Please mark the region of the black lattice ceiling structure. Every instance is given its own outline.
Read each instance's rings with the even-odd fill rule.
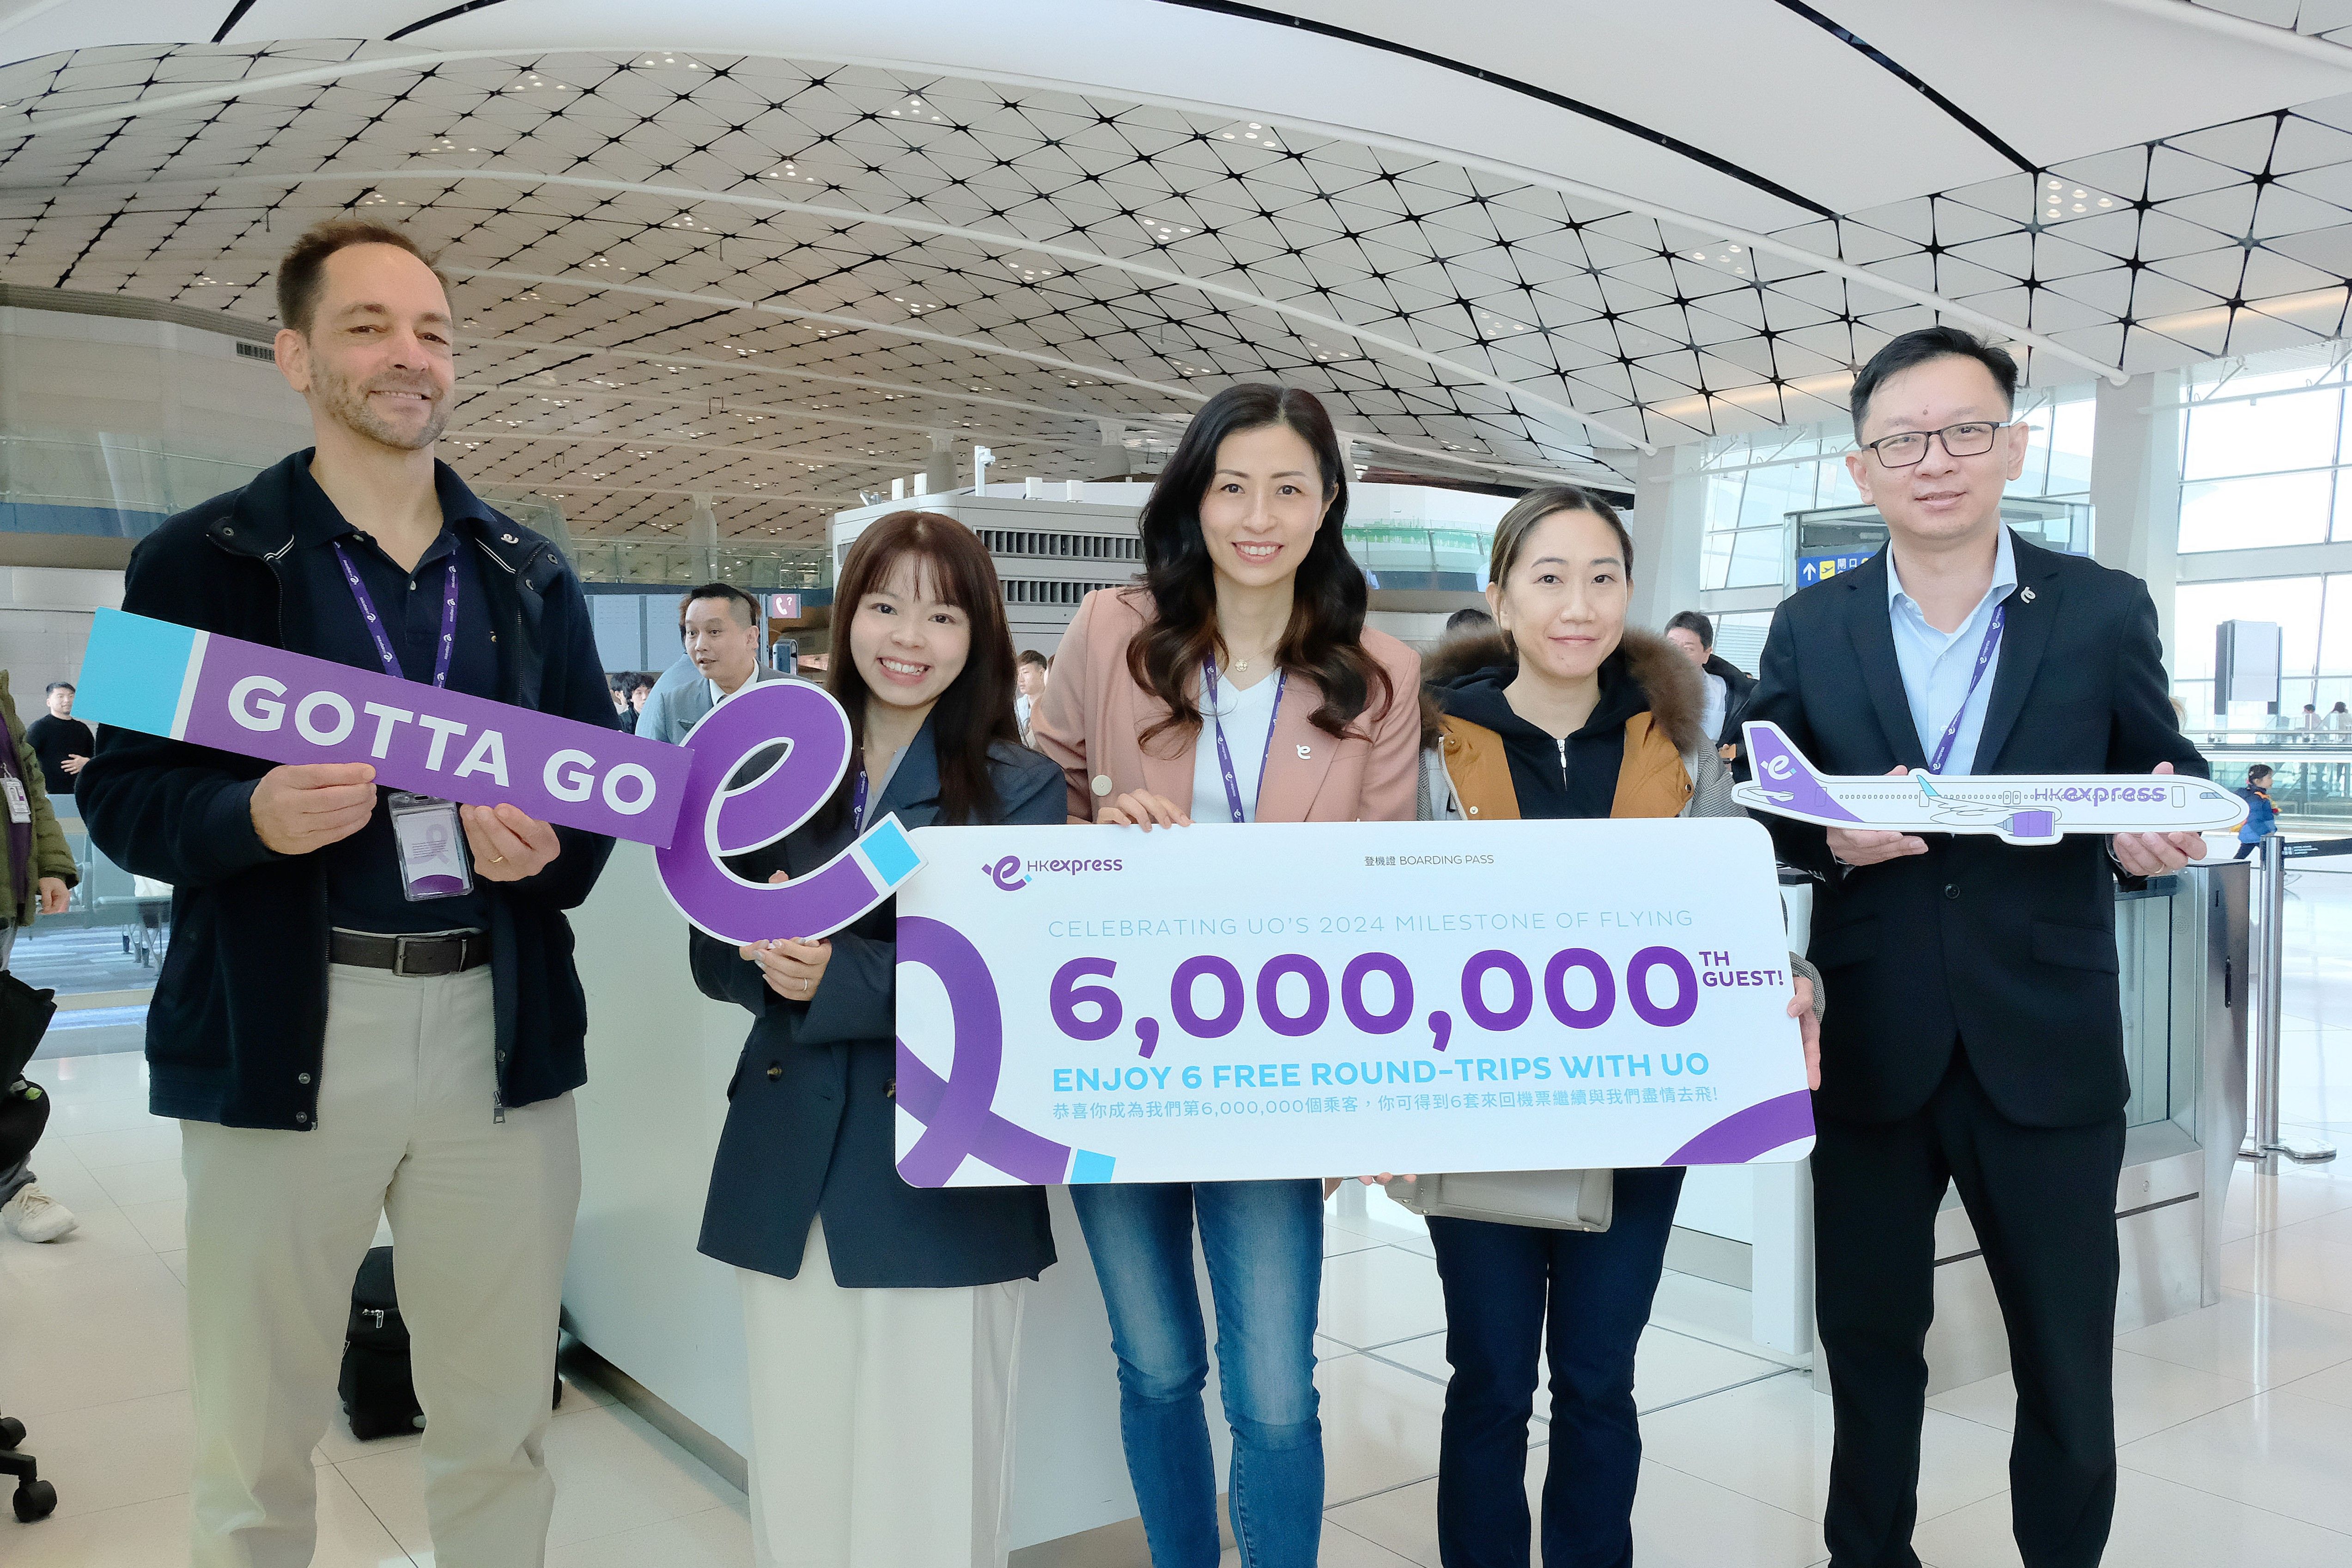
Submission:
[[[1439,477],[1528,482],[1551,475],[1628,483],[1642,449],[1839,414],[1853,367],[1889,335],[1945,316],[2007,337],[2044,385],[2341,337],[2352,281],[2352,98],[2280,107],[2042,166],[1906,70],[1997,174],[1846,213],[1702,148],[1667,147],[1774,221],[1719,224],[1584,184],[1284,120],[982,75],[706,50],[448,48],[426,58],[408,41],[244,41],[225,26],[223,42],[99,43],[0,67],[0,272],[11,284],[138,295],[268,321],[274,259],[304,224],[342,210],[375,214],[415,229],[456,275],[465,395],[450,435],[476,483],[560,496],[577,532],[614,536],[676,528],[689,494],[709,492],[730,535],[817,540],[827,515],[949,448],[966,475],[974,442],[996,450],[999,476],[1084,477],[1109,440],[1163,447],[1206,395],[1238,379],[1276,379],[1324,395],[1363,462]],[[2247,3],[2214,26],[2293,27],[2294,47],[2330,64],[2352,7]],[[1800,6],[1806,34],[1850,54],[1856,37]]]

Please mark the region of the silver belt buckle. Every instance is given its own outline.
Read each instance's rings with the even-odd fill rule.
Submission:
[[[431,977],[421,973],[412,973],[407,966],[409,945],[412,941],[436,940],[414,938],[408,935],[395,935],[394,940],[394,952],[392,971],[396,977]]]

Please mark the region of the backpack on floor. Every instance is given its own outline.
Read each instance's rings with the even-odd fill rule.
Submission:
[[[353,1436],[365,1440],[422,1430],[425,1421],[413,1383],[409,1334],[398,1307],[392,1246],[373,1247],[364,1258],[355,1279],[339,1391]],[[553,1382],[553,1403],[560,1406],[563,1384],[559,1373]]]
[[[353,1289],[339,1392],[353,1435],[362,1440],[417,1431],[425,1425],[412,1379],[409,1335],[398,1309],[392,1247],[372,1247],[359,1268]]]

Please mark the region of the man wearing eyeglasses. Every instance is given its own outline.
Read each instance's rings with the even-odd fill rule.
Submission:
[[[2013,1530],[2026,1568],[2093,1568],[2102,1558],[2116,1481],[2111,1368],[2119,1261],[2115,1219],[2127,1096],[2113,923],[2115,881],[2172,871],[2205,852],[2198,834],[2076,837],[2030,848],[1983,837],[1830,829],[1769,817],[1780,858],[1820,876],[1810,955],[1823,973],[1825,1001],[1814,1173],[1819,1324],[1837,1425],[1825,1526],[1833,1568],[1918,1568],[1912,1544],[1927,1369],[1922,1349],[1934,1312],[1935,1221],[1948,1183],[1958,1187],[2003,1310],[2018,1395],[2011,1462]],[[1895,338],[1855,377],[1851,474],[1888,525],[1889,545],[1865,564],[1790,596],[1775,613],[1748,717],[1775,722],[1827,773],[2210,773],[2169,706],[2152,601],[2139,579],[2021,540],[2001,523],[1999,502],[2027,456],[2028,430],[2013,420],[2014,360],[1961,331],[1939,326]]]

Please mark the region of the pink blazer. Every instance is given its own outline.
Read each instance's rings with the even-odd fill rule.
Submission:
[[[1092,823],[1097,805],[1139,788],[1161,795],[1191,814],[1196,744],[1162,735],[1147,752],[1138,737],[1168,712],[1165,703],[1136,684],[1126,667],[1128,644],[1148,617],[1150,599],[1140,589],[1107,589],[1088,593],[1062,637],[1044,698],[1033,717],[1033,743],[1065,769],[1071,822]],[[1259,821],[1412,820],[1415,815],[1420,748],[1419,656],[1395,637],[1367,628],[1361,643],[1389,675],[1393,689],[1385,710],[1377,701],[1339,739],[1308,722],[1322,696],[1313,680],[1293,674],[1282,696],[1258,800]],[[1111,792],[1098,798],[1092,786],[1097,776],[1108,776]]]

